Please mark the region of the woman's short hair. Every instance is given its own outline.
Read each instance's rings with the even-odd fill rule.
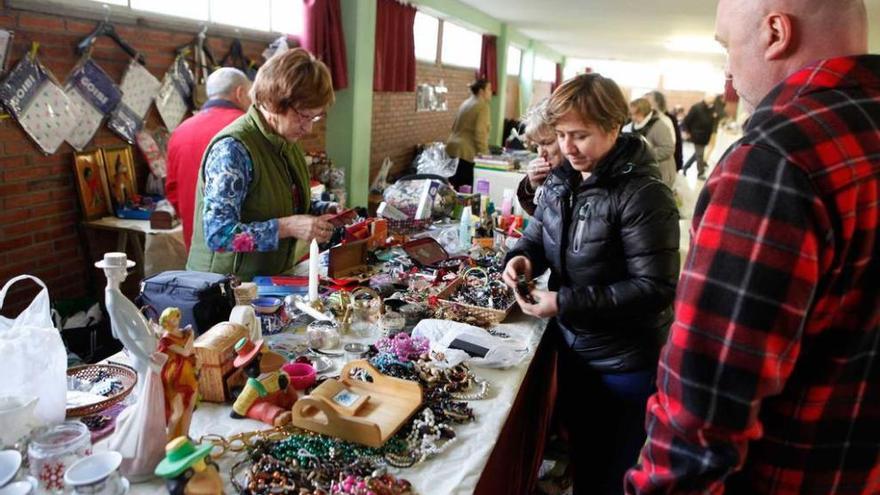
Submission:
[[[585,121],[596,125],[606,132],[611,132],[620,128],[629,119],[629,110],[627,102],[621,90],[613,80],[596,73],[579,75],[565,82],[553,92],[547,107],[547,120],[550,125],[555,125],[562,116],[573,110]]]
[[[259,69],[251,89],[251,97],[255,104],[273,113],[283,114],[292,109],[326,108],[335,101],[331,75],[326,65],[303,48],[295,48],[272,57]]]
[[[470,90],[473,95],[477,95],[481,91],[487,87],[489,81],[486,79],[478,79],[469,85]]]
[[[553,126],[548,123],[546,111],[548,106],[549,98],[545,98],[533,106],[532,106],[522,118],[524,126],[524,135],[526,139],[532,142],[537,142],[541,136],[552,135],[555,137]]]
[[[634,109],[639,115],[645,116],[649,115],[652,111],[652,107],[649,101],[645,98],[639,98],[634,100],[630,103],[630,107]]]

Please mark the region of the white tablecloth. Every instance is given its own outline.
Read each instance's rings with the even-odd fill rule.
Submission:
[[[513,405],[529,366],[534,356],[546,325],[545,321],[523,315],[517,311],[508,319],[509,323],[498,324],[495,328],[528,346],[527,358],[517,367],[504,370],[473,368],[477,376],[490,381],[490,393],[486,399],[469,403],[474,409],[476,421],[462,425],[454,425],[457,436],[454,444],[441,454],[419,465],[406,469],[390,469],[396,475],[411,481],[417,493],[426,495],[465,494],[473,493]],[[197,441],[201,435],[212,433],[227,436],[242,432],[268,428],[262,423],[248,419],[233,419],[229,418],[230,406],[202,402],[194,416],[189,435]],[[237,493],[228,480],[230,470],[240,454],[227,453],[218,462],[227,487],[227,494]],[[131,486],[131,495],[164,493],[163,480],[156,480]],[[100,442],[95,450],[102,449]]]

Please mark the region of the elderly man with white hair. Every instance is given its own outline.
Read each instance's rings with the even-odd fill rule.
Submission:
[[[225,67],[215,70],[208,78],[206,84],[207,95],[209,99],[196,114],[182,123],[172,134],[168,144],[166,191],[167,198],[176,209],[181,219],[186,247],[189,252],[192,234],[196,188],[202,156],[211,140],[217,133],[244,113],[252,103],[249,94],[251,83],[243,72],[234,68]]]

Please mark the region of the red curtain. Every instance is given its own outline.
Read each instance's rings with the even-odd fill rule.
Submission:
[[[348,87],[347,66],[347,59],[340,4],[340,0],[304,0],[305,22],[304,31],[302,39],[302,46],[327,65],[332,76],[334,90],[340,90]]]
[[[413,28],[416,9],[410,6],[401,4],[394,0],[378,0],[377,7],[375,46],[374,79],[374,91],[393,92],[415,92],[415,81],[416,65]]]
[[[477,74],[478,78],[486,79],[491,85],[493,95],[497,94],[498,82],[496,36],[483,34],[482,39],[482,43],[480,69]]]
[[[551,91],[553,91],[561,85],[563,81],[563,69],[561,64],[557,63],[555,66],[556,71],[555,80],[554,84],[551,87]]]

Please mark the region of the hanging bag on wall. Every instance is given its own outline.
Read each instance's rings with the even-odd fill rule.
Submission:
[[[135,144],[137,133],[142,129],[144,120],[151,104],[158,92],[161,84],[149,71],[135,59],[132,59],[120,85],[122,96],[121,103],[117,106],[112,115],[108,126],[121,137],[131,144]]]
[[[0,354],[3,358],[4,371],[0,379],[0,396],[35,396],[40,397],[35,409],[36,417],[45,424],[61,422],[65,418],[67,385],[66,381],[67,355],[59,331],[55,328],[51,317],[48,291],[41,279],[28,275],[22,275],[9,280],[0,292],[0,309],[3,304],[9,288],[18,281],[30,279],[42,288],[26,309],[13,319],[0,316]]]
[[[256,75],[258,69],[257,65],[244,55],[242,45],[240,39],[234,39],[231,44],[229,50],[220,61],[220,66],[237,68],[246,74],[249,79],[253,81]]]
[[[65,92],[70,100],[73,112],[78,123],[66,139],[76,150],[81,151],[86,147],[102,124],[105,118],[110,115],[122,99],[122,92],[106,72],[93,60],[88,56],[84,56],[68,77]]]
[[[33,49],[24,57],[0,84],[0,100],[30,137],[34,140],[44,154],[53,154],[71,132],[77,123],[71,108],[70,101],[53,76],[36,58],[36,43]]]
[[[189,109],[187,101],[191,94],[192,75],[182,55],[178,55],[175,61],[165,74],[156,98],[156,105],[161,118],[169,131],[173,131],[182,121]]]

